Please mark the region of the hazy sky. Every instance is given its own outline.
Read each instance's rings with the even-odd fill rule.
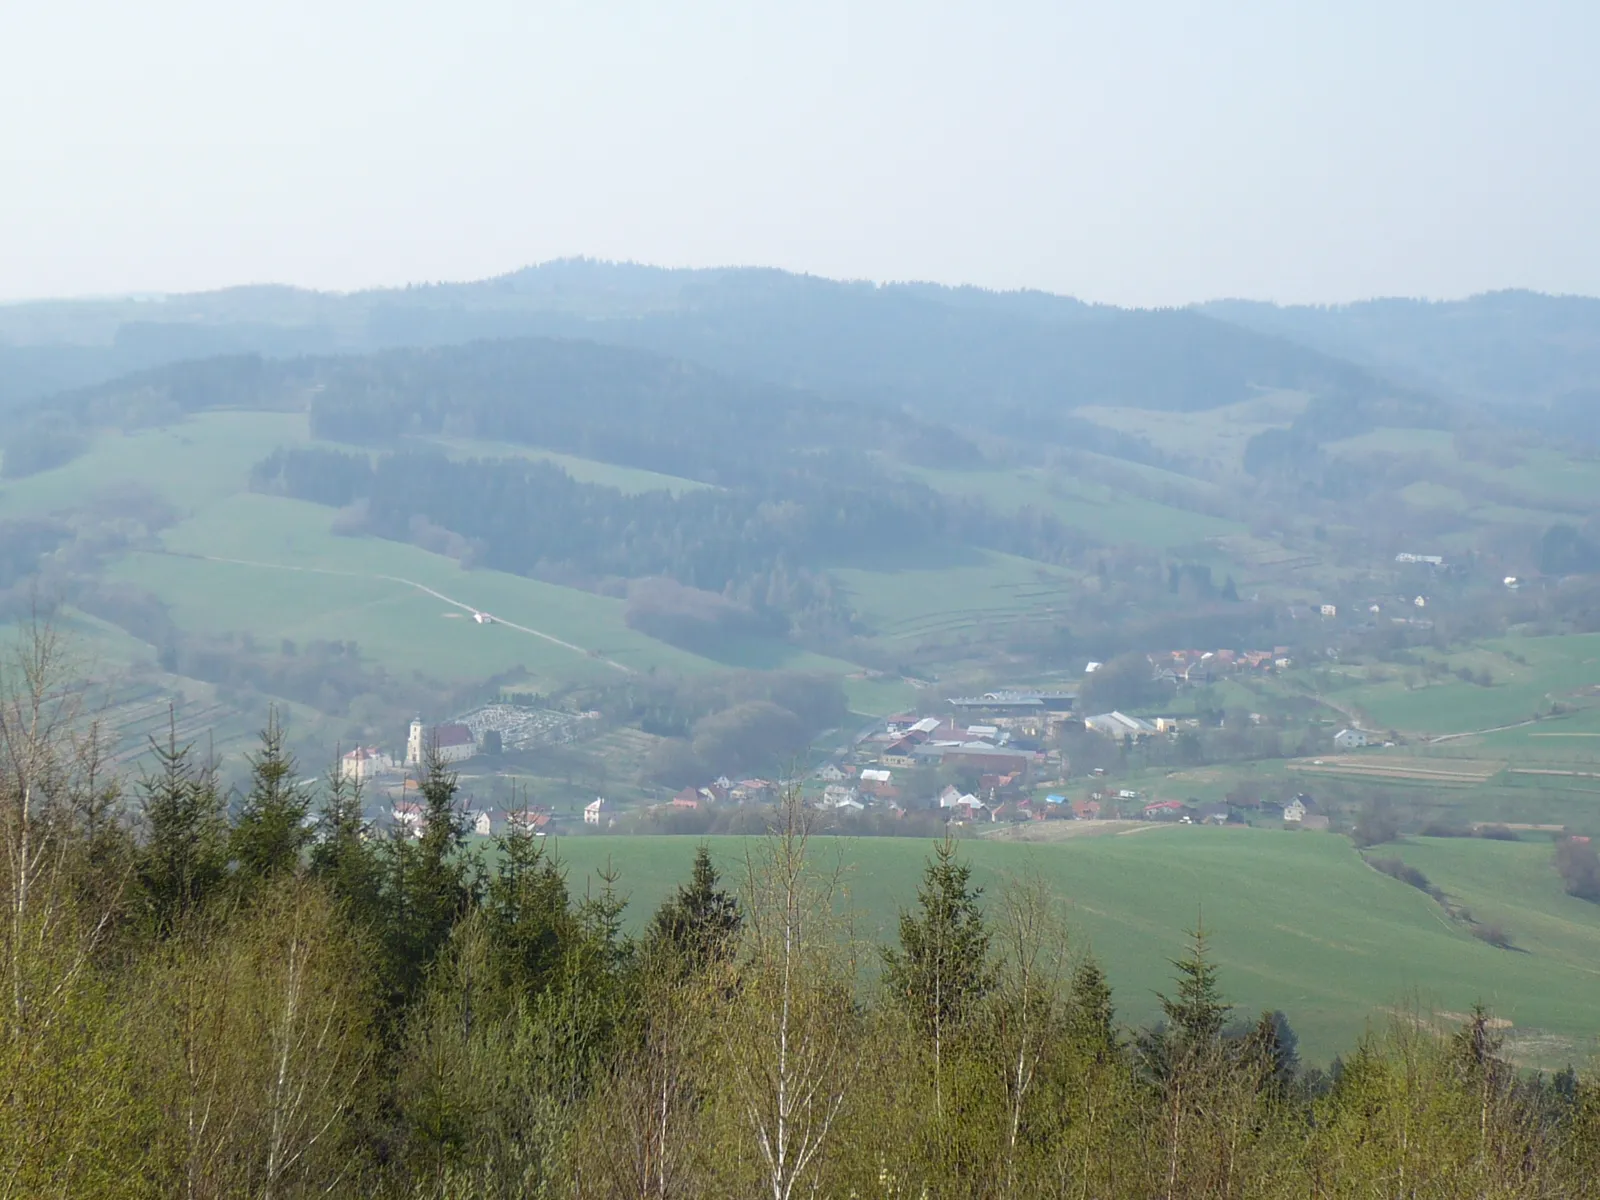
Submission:
[[[677,265],[768,264],[836,276],[1030,286],[1122,303],[1165,304],[1226,295],[1334,301],[1380,294],[1451,296],[1508,285],[1600,294],[1600,1],[1199,0],[856,1],[238,0],[0,0],[0,298],[193,289],[266,280],[335,288],[492,275],[535,261],[578,254]]]

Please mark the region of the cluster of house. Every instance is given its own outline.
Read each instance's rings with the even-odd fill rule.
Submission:
[[[1223,825],[1244,822],[1244,809],[1251,808],[1269,815],[1281,809],[1281,817],[1286,825],[1304,829],[1325,830],[1329,828],[1329,818],[1319,811],[1312,796],[1302,793],[1285,802],[1266,800],[1250,803],[1231,800],[1209,802],[1169,800],[1156,801],[1143,805],[1141,812],[1146,820],[1170,821],[1183,824]]]
[[[1205,651],[1194,649],[1174,650],[1147,655],[1155,679],[1176,684],[1209,682],[1221,675],[1245,673],[1259,674],[1289,668],[1292,664],[1287,646],[1276,646],[1269,650],[1258,649],[1246,650],[1221,649]]]
[[[663,804],[652,806],[657,809],[666,808],[693,811],[709,806],[725,804],[766,804],[776,802],[781,790],[781,784],[759,778],[752,778],[735,781],[726,776],[720,776],[706,785],[685,787]]]
[[[480,836],[495,836],[519,830],[541,837],[553,832],[554,814],[548,807],[531,805],[513,810],[484,809],[467,811],[466,816],[471,829]],[[427,825],[426,806],[418,800],[404,796],[391,804],[390,815],[394,823],[411,835],[419,838],[425,833]]]

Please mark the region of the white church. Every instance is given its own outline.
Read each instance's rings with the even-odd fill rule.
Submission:
[[[472,757],[477,751],[476,741],[470,728],[465,724],[453,723],[427,727],[419,717],[411,723],[408,735],[405,762],[406,767],[422,766],[429,748],[435,748],[441,760],[447,764],[459,762]]]

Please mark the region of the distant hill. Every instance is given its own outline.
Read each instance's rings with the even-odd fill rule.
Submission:
[[[18,403],[174,361],[244,353],[279,357],[453,344],[488,338],[539,336],[572,337],[656,351],[744,378],[809,389],[833,398],[913,409],[944,420],[982,422],[993,415],[1049,422],[1080,405],[1122,405],[1156,410],[1200,411],[1242,400],[1256,387],[1289,388],[1324,394],[1372,395],[1389,389],[1373,372],[1294,342],[1188,310],[1123,310],[1035,292],[1000,293],[925,284],[877,285],[835,281],[765,269],[675,270],[564,260],[481,282],[329,295],[278,287],[250,287],[149,301],[58,302],[0,308],[0,402]]]
[[[1600,411],[1600,299],[1511,290],[1446,302],[1388,299],[1338,306],[1281,306],[1233,299],[1204,305],[1197,311],[1259,332],[1276,335],[1364,365],[1381,374],[1451,397],[1473,400],[1542,419],[1548,409],[1551,432],[1587,432],[1593,440],[1596,413]]]

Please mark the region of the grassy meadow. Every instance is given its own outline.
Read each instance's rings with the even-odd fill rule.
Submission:
[[[449,681],[482,678],[520,664],[545,681],[603,678],[619,669],[694,671],[725,665],[848,671],[853,666],[759,638],[730,648],[724,664],[678,649],[630,629],[622,620],[625,602],[494,570],[464,570],[453,560],[404,543],[332,534],[329,509],[299,501],[242,493],[226,498],[163,534],[165,553],[135,552],[111,569],[112,576],[149,590],[168,603],[180,626],[217,633],[238,629],[269,640],[349,639],[357,641],[368,655],[395,668]],[[570,644],[565,646],[502,624],[479,626],[465,611],[413,584]]]
[[[1371,1021],[1418,1003],[1440,1012],[1461,1012],[1480,999],[1513,1024],[1511,1046],[1530,1062],[1554,1066],[1588,1056],[1600,990],[1600,908],[1562,896],[1549,862],[1549,847],[1459,840],[1404,846],[1402,853],[1453,893],[1455,879],[1481,875],[1486,889],[1506,888],[1505,920],[1524,952],[1500,951],[1470,936],[1423,893],[1366,867],[1347,839],[1331,835],[1254,830],[1163,827],[1042,844],[976,839],[963,842],[961,852],[992,904],[1007,882],[1029,874],[1046,880],[1061,900],[1076,947],[1092,947],[1108,969],[1124,1020],[1146,1022],[1157,1014],[1156,992],[1171,989],[1169,960],[1182,952],[1185,931],[1203,914],[1226,991],[1242,1017],[1270,1007],[1287,1012],[1309,1060],[1323,1062],[1354,1045]],[[912,838],[829,839],[812,843],[817,868],[842,870],[843,893],[858,937],[870,943],[893,939],[898,907],[912,903],[929,844]],[[563,838],[557,846],[575,893],[596,885],[596,870],[616,869],[635,929],[685,876],[697,842],[692,838],[591,836]],[[737,879],[752,841],[713,837],[712,852],[730,882]],[[1461,896],[1477,912],[1473,892]]]
[[[1481,731],[1516,724],[1550,712],[1552,702],[1570,705],[1592,702],[1600,675],[1600,633],[1536,638],[1520,637],[1493,639],[1448,655],[1429,654],[1447,670],[1487,671],[1493,682],[1488,686],[1447,677],[1429,683],[1417,668],[1383,667],[1374,672],[1382,678],[1339,691],[1332,698],[1359,711],[1374,729],[1394,729],[1409,734],[1435,735]]]
[[[1127,542],[1159,550],[1197,545],[1206,539],[1241,533],[1243,528],[1239,523],[1148,499],[1102,483],[1074,477],[1064,471],[1033,468],[970,470],[903,468],[907,474],[944,493],[981,500],[998,511],[1010,513],[1029,507],[1054,515],[1067,524],[1111,542]],[[1197,486],[1194,480],[1184,480],[1189,489]]]
[[[851,567],[834,571],[858,612],[890,642],[938,635],[957,636],[985,621],[1007,617],[1038,616],[1066,605],[1078,583],[1074,574],[1023,558],[973,549],[936,562],[880,563],[871,568]]]

